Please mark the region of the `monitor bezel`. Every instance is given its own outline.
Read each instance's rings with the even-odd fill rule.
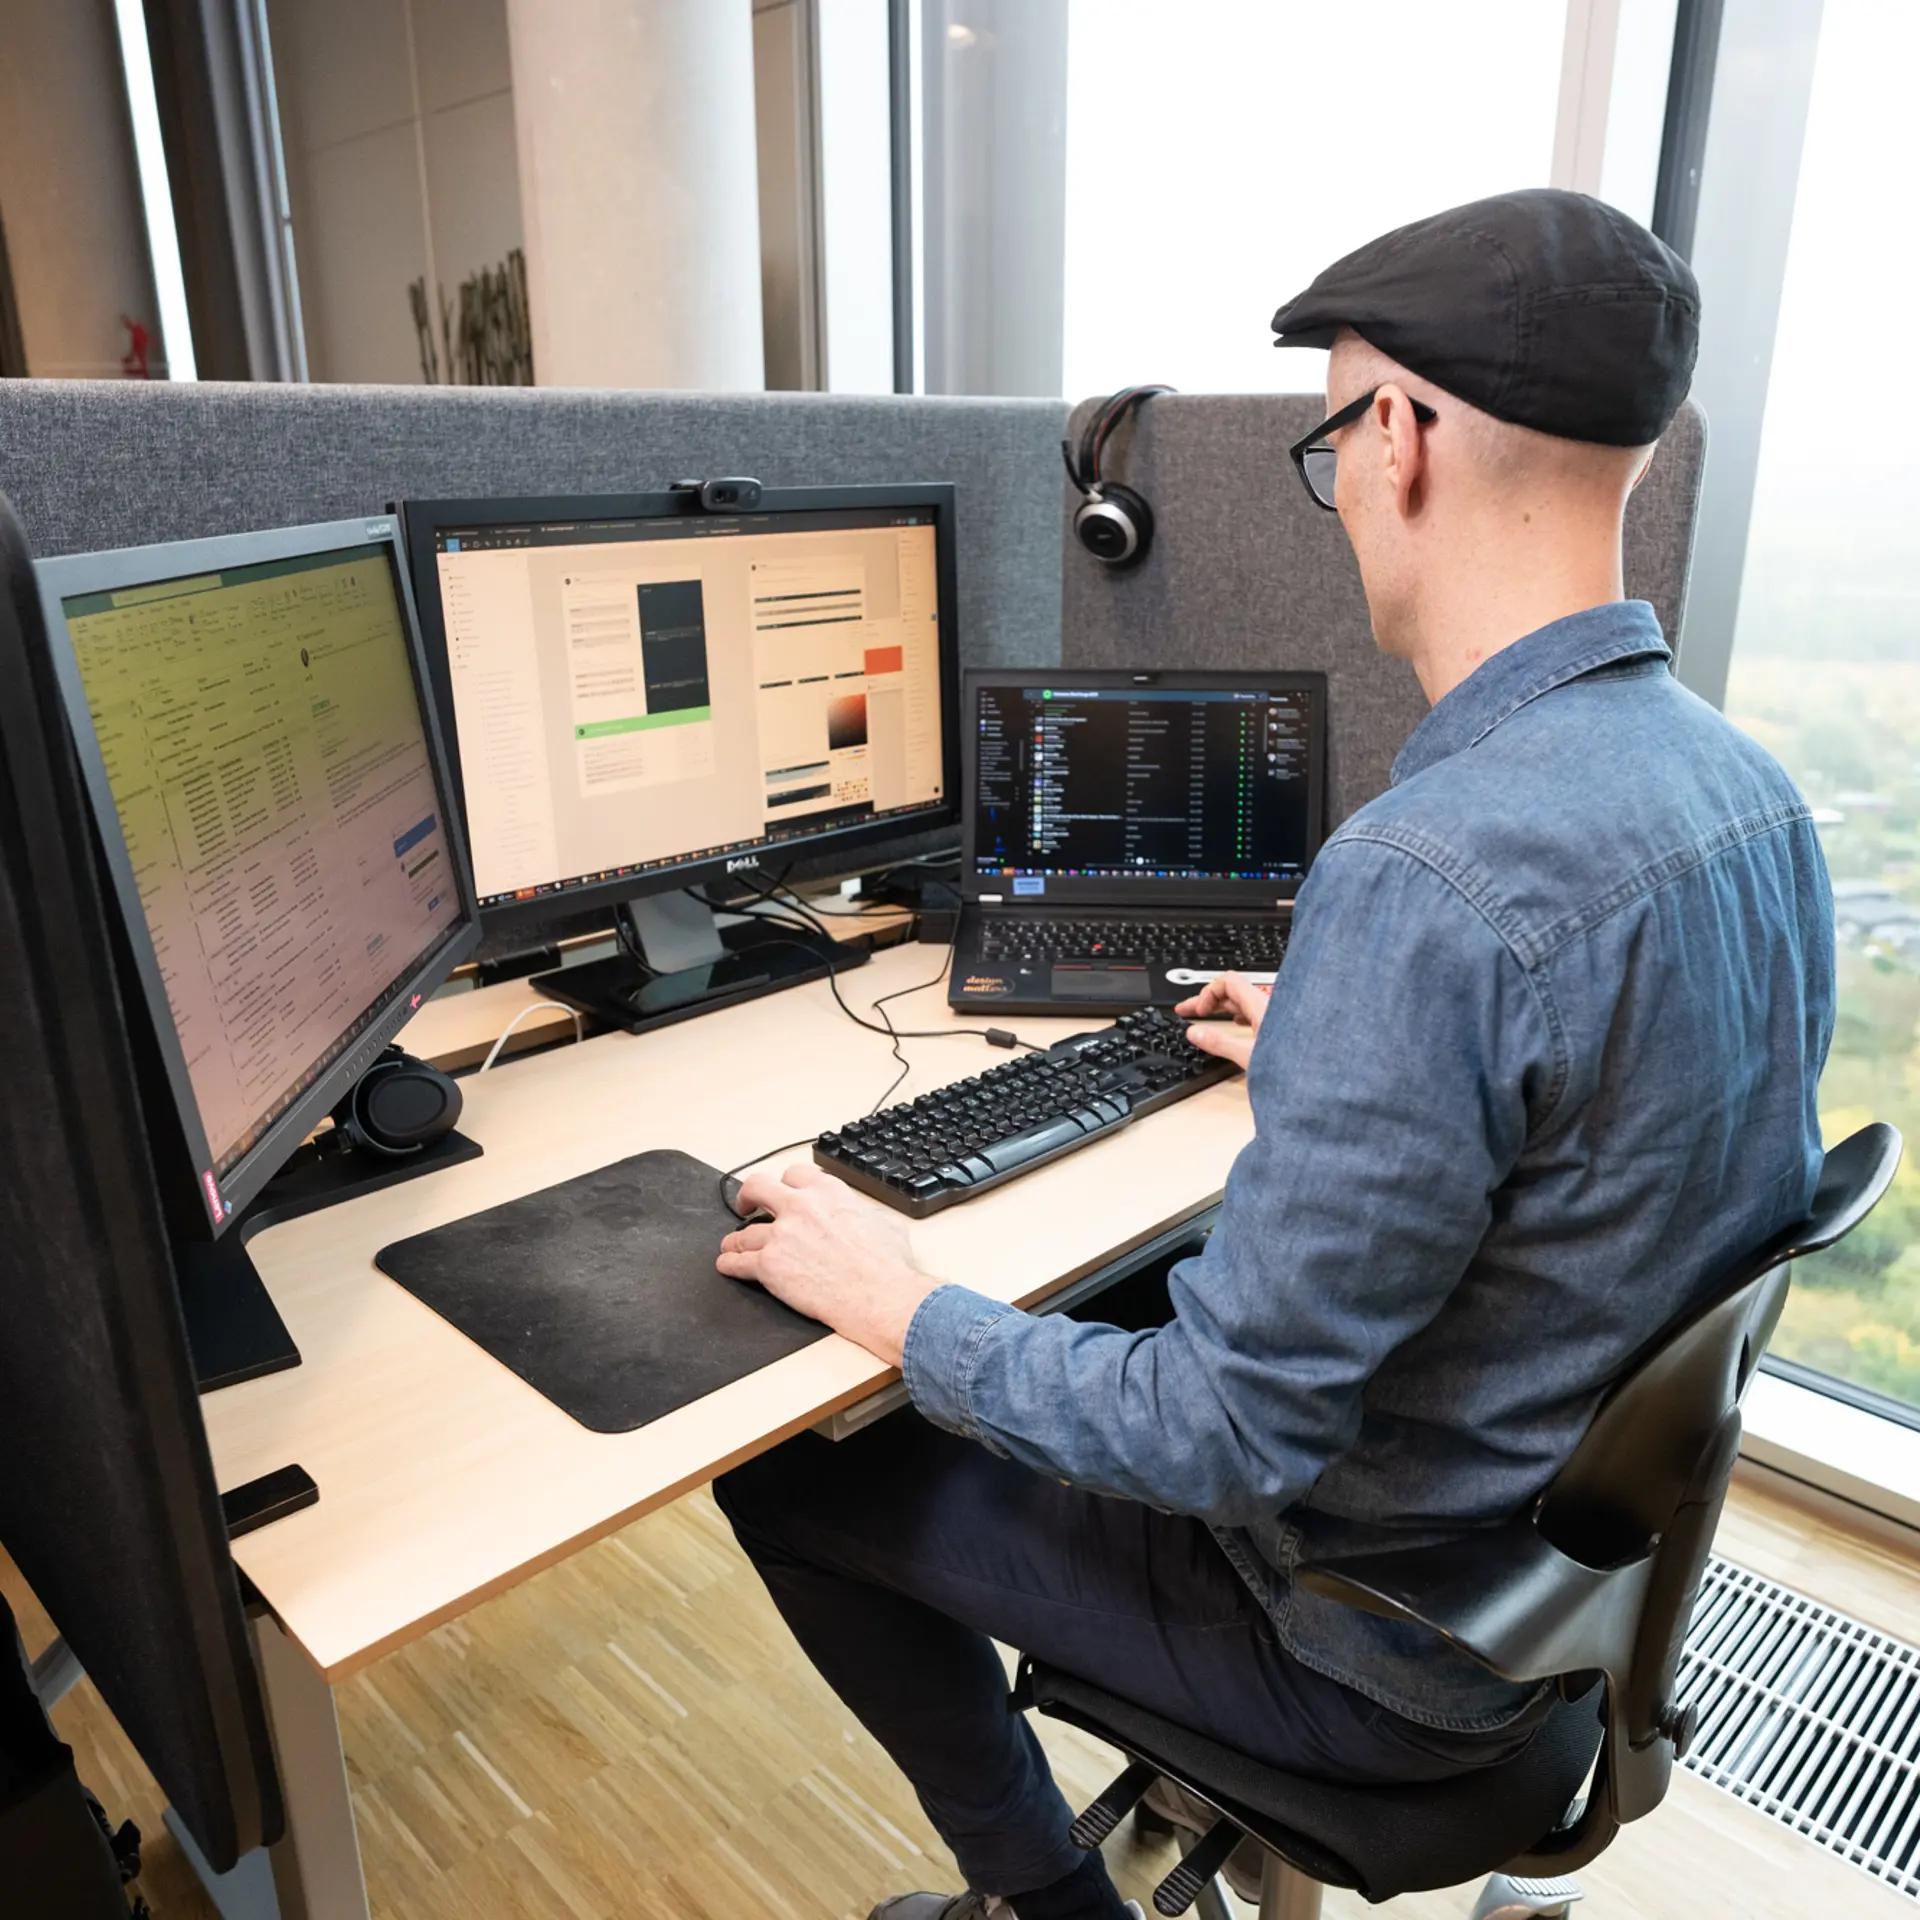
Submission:
[[[917,509],[934,514],[942,725],[942,798],[932,806],[870,822],[775,840],[763,839],[708,857],[680,861],[640,875],[479,907],[486,938],[532,937],[581,914],[609,912],[628,900],[701,885],[734,874],[845,853],[959,824],[962,775],[959,731],[960,667],[954,486],[945,482],[813,488],[766,488],[752,513],[710,514],[686,493],[508,496],[402,501],[399,506],[434,694],[465,828],[465,794],[435,556],[442,529],[546,519],[600,518],[740,522],[769,513]]]
[[[1050,667],[970,669],[964,677],[963,700],[968,742],[963,785],[961,892],[963,899],[1040,910],[1076,903],[1112,906],[1276,907],[1292,901],[1326,838],[1327,676],[1319,671],[1291,669],[1235,671],[1159,669],[1091,669]],[[985,878],[976,873],[978,774],[977,727],[979,690],[989,687],[1023,688],[1039,685],[1152,695],[1155,691],[1298,691],[1314,695],[1314,720],[1308,744],[1308,823],[1305,867],[1300,881],[1192,879],[1174,880],[1048,876],[1042,893],[1015,895],[1005,877]]]
[[[93,818],[96,840],[197,1187],[195,1218],[217,1239],[274,1177],[432,992],[479,946],[480,928],[460,810],[452,802],[449,763],[431,690],[396,516],[374,515],[329,522],[41,559],[35,563],[43,616]],[[435,786],[447,825],[447,839],[461,911],[444,936],[393,983],[369,1028],[295,1099],[224,1174],[217,1174],[168,999],[67,624],[64,603],[70,598],[344,549],[381,546],[391,571]]]

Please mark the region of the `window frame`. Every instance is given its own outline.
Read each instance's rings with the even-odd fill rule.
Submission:
[[[1762,434],[1824,9],[1822,0],[1772,0],[1765,6],[1710,0],[1679,0],[1653,229],[1693,263],[1703,289],[1703,340],[1694,393],[1708,415],[1713,451],[1703,480],[1692,577],[1675,671],[1682,683],[1724,712],[1758,473]],[[1819,1490],[1908,1526],[1920,1529],[1920,1407],[1769,1352],[1747,1403],[1742,1455]]]

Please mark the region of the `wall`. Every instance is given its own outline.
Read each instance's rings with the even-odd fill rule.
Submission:
[[[461,281],[523,243],[504,0],[269,0],[269,14],[311,375],[315,380],[417,382],[423,377],[407,286],[423,274],[455,302]]]
[[[165,373],[116,29],[109,0],[0,0],[0,202],[28,369],[36,377],[120,378],[127,336],[121,315],[141,320],[153,334],[152,371]]]

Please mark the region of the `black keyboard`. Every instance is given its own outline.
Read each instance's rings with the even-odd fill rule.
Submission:
[[[1108,1028],[1082,1034],[820,1136],[814,1146],[815,1161],[859,1189],[916,1218],[937,1212],[1117,1130],[1138,1118],[1233,1075],[1237,1069],[1194,1047],[1185,1037],[1186,1023],[1156,1008],[1130,1014]]]
[[[1285,952],[1287,924],[1278,918],[1244,921],[1071,917],[1054,918],[989,912],[980,919],[980,959],[1014,965],[1090,960],[1188,966],[1203,971],[1276,972]]]

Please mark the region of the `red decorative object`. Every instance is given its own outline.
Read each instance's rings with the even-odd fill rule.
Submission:
[[[129,336],[127,350],[122,357],[121,364],[126,377],[145,380],[152,378],[149,362],[152,335],[146,325],[123,314],[121,318]]]

